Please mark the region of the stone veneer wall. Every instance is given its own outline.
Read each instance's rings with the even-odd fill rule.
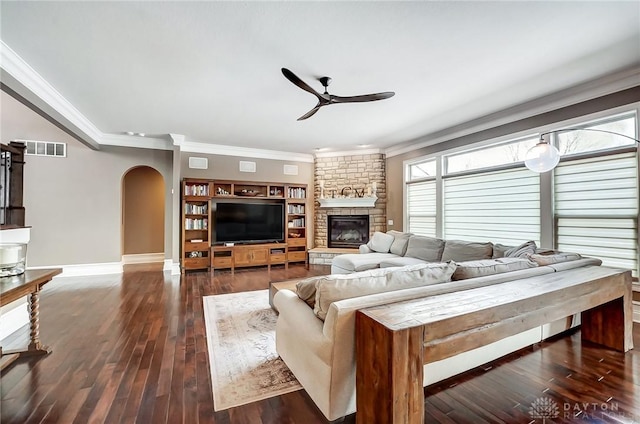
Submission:
[[[370,223],[370,236],[376,231],[386,232],[386,206],[387,196],[386,189],[385,154],[365,154],[358,155],[331,157],[315,157],[314,196],[314,231],[315,235],[314,247],[327,247],[327,215],[359,215],[368,214]],[[320,180],[324,181],[325,197],[331,197],[333,189],[338,196],[344,187],[352,187],[352,194],[355,189],[359,191],[364,189],[366,194],[372,182],[376,182],[378,198],[374,208],[321,208],[318,200],[320,195]]]

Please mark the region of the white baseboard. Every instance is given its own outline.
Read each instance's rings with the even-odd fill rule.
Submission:
[[[53,278],[97,275],[116,274],[123,272],[123,266],[122,262],[113,262],[109,263],[82,264],[62,265],[53,265],[33,267],[27,267],[30,269],[55,268],[62,268],[64,272]]]
[[[640,302],[633,301],[633,321],[639,323],[640,323]]]
[[[177,262],[174,263],[171,259],[165,259],[164,262],[163,271],[170,271],[172,276],[173,275],[180,275],[181,271],[180,264]]]
[[[15,307],[12,307],[13,304],[6,305],[0,312],[1,313],[0,326],[0,340],[4,339],[25,325],[29,324],[29,318],[28,305],[25,298],[13,303],[16,303]]]
[[[136,254],[122,255],[122,263],[126,265],[131,264],[151,263],[164,262],[164,253],[147,253],[145,254]]]

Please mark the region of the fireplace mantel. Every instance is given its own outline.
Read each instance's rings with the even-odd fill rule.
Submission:
[[[354,208],[358,207],[373,208],[377,199],[377,196],[373,196],[371,197],[355,197],[321,198],[319,199],[320,207],[323,208]]]

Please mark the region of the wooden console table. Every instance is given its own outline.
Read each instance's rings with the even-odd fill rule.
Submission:
[[[358,424],[390,423],[419,424],[424,423],[423,365],[450,357],[577,313],[581,313],[582,323],[581,338],[624,352],[633,349],[633,337],[631,272],[599,266],[589,266],[510,282],[363,309],[356,312],[356,420]]]
[[[59,268],[45,269],[27,270],[22,274],[17,276],[0,278],[0,307],[8,304],[23,297],[28,295],[29,310],[30,318],[30,343],[26,348],[17,350],[3,351],[0,346],[0,371],[7,367],[19,357],[37,355],[44,355],[51,352],[50,348],[41,344],[39,337],[39,293],[42,287],[54,277],[63,271]]]

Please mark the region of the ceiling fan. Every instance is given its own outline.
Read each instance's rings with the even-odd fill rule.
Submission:
[[[318,102],[316,106],[304,115],[297,119],[298,121],[306,119],[312,116],[323,106],[340,103],[365,102],[381,100],[394,96],[395,92],[386,92],[355,96],[347,96],[347,97],[332,95],[328,93],[327,88],[331,81],[331,77],[322,77],[318,79],[324,87],[324,93],[319,93],[303,81],[291,71],[286,68],[282,68],[282,73],[287,79],[300,88],[314,95],[318,98]]]

